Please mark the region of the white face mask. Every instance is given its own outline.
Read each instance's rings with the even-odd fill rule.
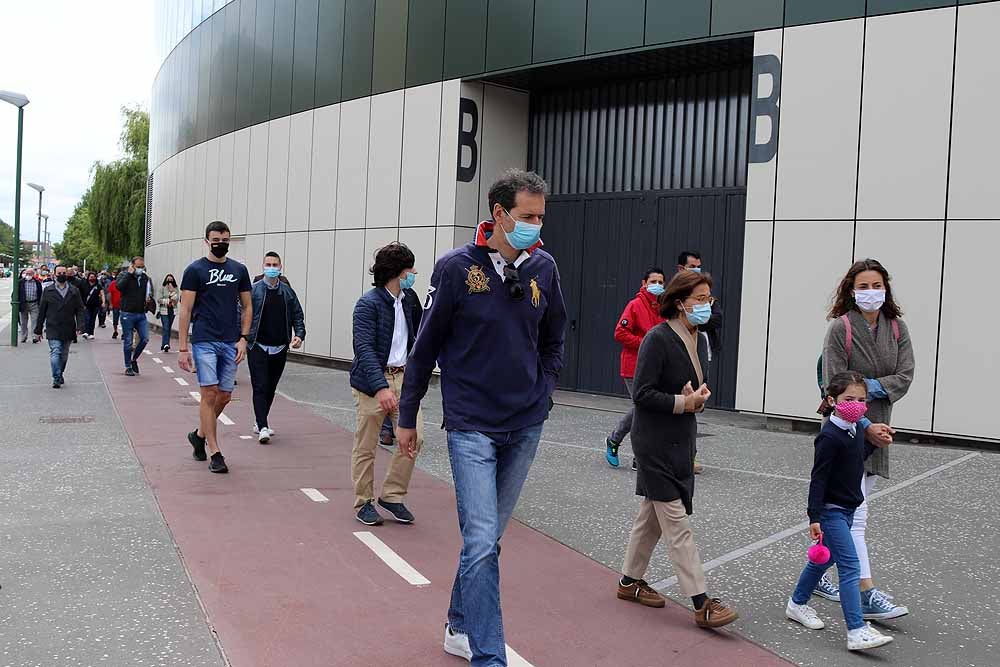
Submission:
[[[862,311],[871,313],[880,310],[885,302],[886,290],[854,290],[854,296],[855,302]]]

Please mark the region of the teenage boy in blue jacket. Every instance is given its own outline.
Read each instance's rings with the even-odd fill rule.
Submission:
[[[455,488],[463,544],[445,629],[444,651],[468,659],[474,667],[507,665],[499,592],[498,546],[533,461],[562,364],[566,314],[555,259],[540,248],[540,233],[545,211],[546,182],[534,173],[510,169],[492,186],[488,194],[492,220],[479,223],[474,242],[442,256],[436,263],[425,305],[424,320],[409,360],[400,406],[397,434],[400,449],[414,456],[418,446],[418,409],[436,362],[440,366],[445,428]]]
[[[398,417],[398,400],[402,388],[407,358],[419,328],[422,314],[418,297],[412,288],[416,278],[414,254],[403,244],[393,243],[377,250],[371,270],[374,288],[361,297],[355,306],[353,318],[353,343],[355,355],[350,375],[357,413],[357,422],[352,453],[351,472],[356,497],[354,509],[359,522],[372,526],[383,523],[376,504],[400,523],[413,523],[414,517],[404,504],[415,461],[403,451],[394,452],[377,502],[374,493],[374,468],[375,454],[383,421],[388,416],[395,422]],[[417,415],[416,424],[418,432],[414,452],[418,451],[422,442],[422,419]]]

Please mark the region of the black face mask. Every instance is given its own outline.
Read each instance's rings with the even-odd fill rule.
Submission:
[[[65,274],[60,274],[56,276],[57,281],[61,283],[65,283],[68,279],[68,276]]]
[[[229,250],[229,242],[220,242],[218,243],[210,243],[210,251],[214,256],[218,258],[222,258],[226,256]]]

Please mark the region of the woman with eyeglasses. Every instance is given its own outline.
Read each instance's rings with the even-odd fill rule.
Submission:
[[[703,567],[688,518],[693,511],[695,441],[697,430],[696,413],[702,411],[711,393],[706,384],[703,369],[707,367],[708,345],[697,329],[710,318],[714,299],[711,295],[712,279],[709,274],[683,271],[676,274],[658,298],[660,313],[667,321],[649,330],[639,348],[633,385],[634,415],[631,436],[637,463],[637,495],[643,497],[638,514],[634,521],[618,588],[618,598],[651,607],[663,607],[666,600],[643,579],[656,544],[663,536],[683,594],[692,598],[697,626],[716,629],[737,620],[738,614],[716,598],[708,598]]]

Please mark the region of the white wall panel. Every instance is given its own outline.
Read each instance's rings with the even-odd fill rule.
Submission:
[[[806,417],[814,417],[819,398],[816,380],[816,362],[821,353],[827,325],[825,317],[832,292],[852,262],[853,221],[836,221],[814,222],[775,222],[773,255],[776,259],[771,288],[771,308],[768,344],[766,390],[764,410],[772,414]],[[822,252],[816,252],[817,241],[823,239]]]
[[[263,257],[265,253],[272,251],[277,252],[279,256],[284,257],[286,250],[287,235],[284,233],[271,233],[264,235],[264,242],[263,249],[259,256],[253,256],[248,258],[248,268],[252,278],[261,273],[262,273]]]
[[[265,231],[270,232],[283,232],[285,228],[288,179],[289,142],[290,136],[290,117],[285,117],[270,121],[267,156],[267,191],[265,207]]]
[[[777,166],[777,219],[795,220],[810,219],[853,219],[855,210],[864,20],[859,19],[788,28],[784,32],[781,100],[780,105],[780,140]]]
[[[207,222],[205,218],[206,186],[206,159],[207,147],[203,142],[192,149],[194,153],[193,170],[190,158],[188,166],[192,173],[190,184],[191,188],[190,194],[192,202],[189,220],[190,227],[189,238],[195,238],[203,237],[203,232]]]
[[[335,220],[338,179],[339,134],[341,118],[341,105],[331,105],[314,110],[314,117],[311,162],[311,183],[309,205],[309,229],[314,230],[326,230],[335,228]]]
[[[415,256],[415,268],[417,276],[414,288],[423,303],[433,270],[435,258],[435,236],[436,229],[432,227],[420,227],[416,228],[399,228],[399,241],[408,246]]]
[[[313,110],[291,116],[288,164],[286,219],[286,231],[303,231],[309,228],[309,214],[313,133]]]
[[[399,212],[402,146],[404,92],[400,90],[371,97],[371,124],[369,138],[369,155],[365,225],[369,228],[394,228],[399,226]]]
[[[202,222],[206,225],[210,222],[219,218],[218,213],[218,200],[220,161],[220,138],[215,138],[205,142],[206,163],[204,184],[205,190],[205,202]]]
[[[477,160],[474,176],[470,182],[456,182],[456,204],[455,217],[452,224],[472,226],[476,225],[479,220],[478,215],[480,207],[479,198],[480,182],[482,178],[482,166],[483,149],[482,145],[484,108],[483,110],[484,85],[476,82],[460,82],[460,97],[472,100],[477,106],[479,110],[479,124],[476,140],[479,149],[476,155]],[[463,130],[467,132],[472,130],[472,119],[467,115],[462,115],[459,121]],[[463,147],[461,154],[462,165],[469,165],[472,157],[469,147]],[[458,106],[456,102],[456,115]]]
[[[1000,2],[963,6],[959,8],[951,153],[951,169],[948,208],[948,218],[1000,218],[1000,200],[997,196],[997,157],[1000,153],[1000,125],[997,121],[997,110],[1000,106],[1000,58],[996,57],[997,36],[1000,32]]]
[[[245,229],[247,234],[259,234],[265,232],[265,213],[268,169],[267,168],[269,123],[261,123],[250,128],[250,150],[246,220],[246,225]]]
[[[468,236],[471,230],[467,228],[457,228],[453,226],[446,227],[442,226],[437,228],[437,233],[435,239],[435,245],[434,256],[435,262],[445,253],[463,244],[461,241],[456,243],[456,231],[460,233],[462,237]]]
[[[330,278],[331,273],[330,269],[334,266],[334,231],[320,231],[308,233],[307,264],[308,280],[304,278],[302,283],[294,282],[293,286],[302,285],[296,289],[300,299],[304,299],[304,306],[307,335],[303,350],[310,354],[325,356],[330,356],[332,307],[336,277]]]
[[[265,249],[265,240],[267,237],[263,234],[245,236],[242,249],[243,253],[241,257],[237,257],[237,260],[246,265],[248,271],[252,279],[259,271]]]
[[[441,119],[438,176],[437,215],[437,226],[452,226],[456,224],[456,198],[457,178],[456,159],[458,147],[459,115],[459,103],[461,92],[461,80],[452,80],[441,83]]]
[[[857,219],[944,219],[956,8],[947,8],[869,18],[866,39]]]
[[[893,407],[892,424],[901,428],[925,431],[931,430],[936,349],[944,225],[943,221],[858,221],[856,236],[856,259],[874,258],[880,261],[890,273],[894,295],[904,312],[903,318],[909,328],[913,344],[916,367],[914,380],[907,395]]]
[[[335,232],[333,266],[337,268],[333,283],[333,304],[331,334],[331,357],[348,360],[353,359],[352,330],[352,316],[355,303],[363,292],[361,277],[366,258],[364,252],[365,230],[339,230]],[[312,276],[322,275],[322,271],[310,271]]]
[[[1000,280],[1000,264],[996,259],[996,249],[1000,244],[1000,221],[948,221],[942,300],[941,321],[934,428],[938,432],[1000,439],[1000,423],[997,419],[995,380],[1000,374],[1000,352],[990,335],[982,333],[1000,330],[1000,310],[993,306],[996,300],[996,286]],[[975,313],[974,326],[970,319],[970,313]]]
[[[398,240],[398,236],[399,232],[398,228],[377,228],[367,230],[365,234],[363,252],[363,264],[360,279],[363,293],[372,287],[372,281],[373,277],[368,272],[374,261],[374,254],[380,248],[393,242]]]
[[[745,233],[737,380],[736,409],[758,412],[763,411],[765,374],[767,369],[767,325],[771,262],[771,246],[773,225],[771,221],[747,221]]]
[[[190,216],[193,205],[193,198],[191,194],[191,178],[193,169],[188,168],[189,157],[193,163],[193,152],[189,150],[182,152],[175,156],[176,162],[176,174],[178,193],[175,226],[176,234],[175,239],[189,239],[191,230]]]
[[[338,175],[335,224],[337,229],[353,229],[364,228],[365,224],[366,200],[369,157],[368,153],[371,106],[371,98],[363,98],[346,102],[340,105],[339,157],[337,175]]]
[[[749,163],[748,169],[746,220],[772,220],[774,216],[774,203],[776,176],[776,157],[765,163]],[[754,56],[773,55],[782,60],[782,29],[757,32],[754,35]],[[756,143],[761,144],[766,143],[774,130],[768,118],[760,118],[756,124]],[[772,93],[774,83],[771,76],[762,74],[758,89],[758,95],[765,98]]]
[[[441,129],[441,104],[442,84],[436,83],[406,90],[403,123],[401,183],[399,210],[399,224],[407,226],[432,226],[437,224],[439,162],[441,147],[440,135]]]
[[[305,232],[285,233],[284,246],[284,251],[281,255],[283,267],[283,273],[295,290],[304,309],[306,304],[307,290],[307,270],[309,234]]]
[[[250,145],[251,131],[248,127],[234,133],[232,202],[231,203],[230,225],[233,235],[241,235],[246,233],[249,189]]]
[[[225,222],[232,228],[232,203],[235,133],[229,133],[219,138],[219,166],[218,193],[216,205],[216,218]]]
[[[484,88],[484,102],[481,113],[480,169],[481,173],[479,195],[479,214],[477,219],[468,223],[473,226],[480,220],[490,217],[487,195],[489,188],[505,170],[513,167],[526,169],[529,115],[529,93],[487,84]]]

